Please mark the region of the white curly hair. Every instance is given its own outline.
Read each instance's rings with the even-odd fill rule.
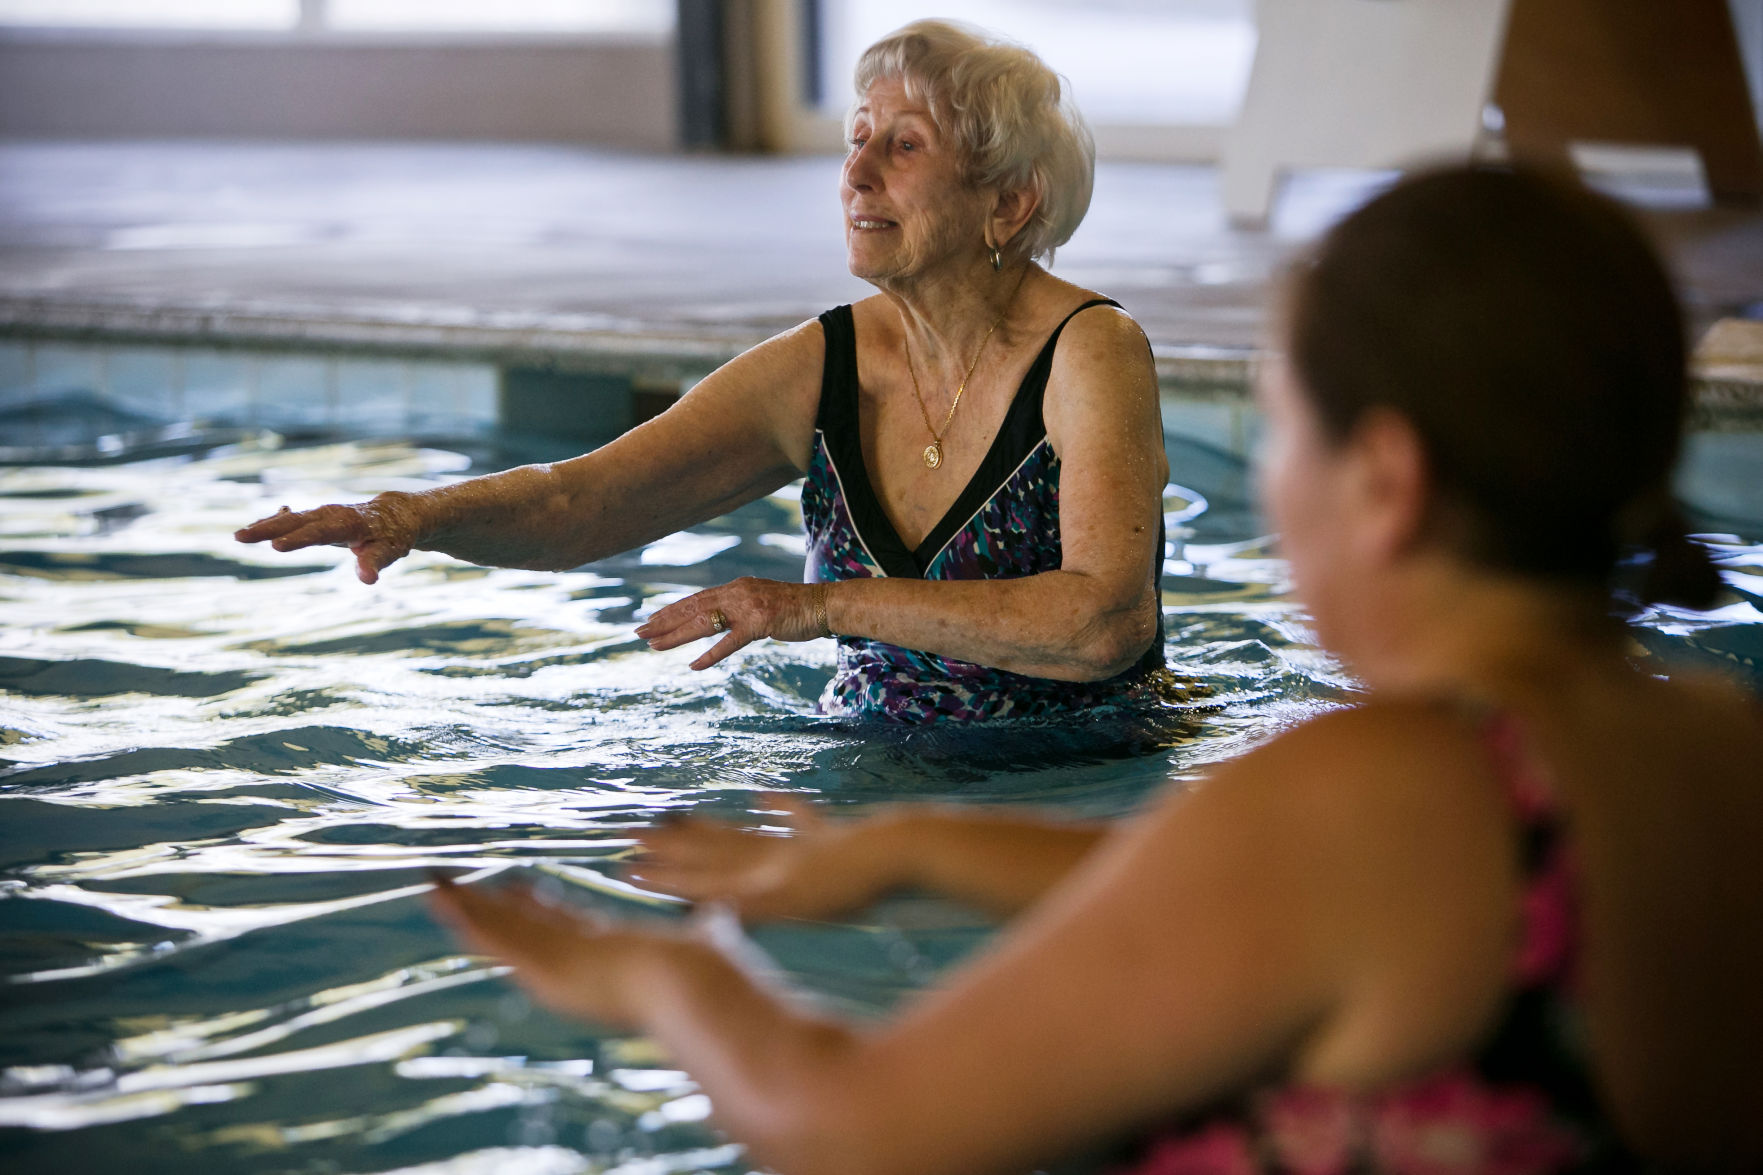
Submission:
[[[1038,200],[1030,221],[1002,250],[1014,259],[1052,258],[1056,248],[1069,240],[1087,212],[1093,191],[1095,150],[1092,133],[1070,96],[1068,83],[1029,49],[967,25],[939,20],[920,20],[905,26],[870,46],[859,59],[854,77],[858,103],[878,79],[900,80],[908,96],[926,106],[940,133],[953,141],[965,161],[966,181],[978,188],[1032,191]],[[857,108],[855,101],[845,120],[848,139]]]

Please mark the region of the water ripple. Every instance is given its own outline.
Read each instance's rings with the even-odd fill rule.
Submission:
[[[563,574],[481,569],[418,553],[364,588],[340,551],[286,556],[229,542],[235,526],[278,508],[435,484],[466,472],[461,456],[397,443],[282,447],[274,436],[178,436],[147,460],[0,469],[0,754],[0,1159],[12,1170],[400,1171],[411,1175],[615,1171],[628,1175],[748,1169],[705,1121],[708,1103],[648,1042],[550,1019],[464,956],[425,913],[426,868],[520,874],[560,899],[636,917],[677,918],[677,905],[621,880],[633,833],[669,810],[744,816],[757,791],[784,790],[852,809],[903,797],[1048,807],[1102,819],[1132,811],[1150,794],[1356,693],[1356,682],[1316,646],[1268,540],[1255,534],[1234,465],[1212,486],[1197,455],[1185,455],[1200,488],[1166,495],[1171,539],[1163,596],[1171,667],[1201,688],[1163,712],[1100,712],[1080,726],[1022,721],[974,730],[902,728],[819,717],[814,706],[833,668],[830,645],[758,645],[702,674],[688,669],[695,648],[654,654],[632,632],[642,616],[697,586],[739,574],[800,575],[799,499],[788,491],[637,553]],[[763,927],[748,942],[762,964],[837,1012],[873,1017],[985,942],[989,924],[944,902],[899,897],[851,922]],[[1637,655],[1666,665],[1698,660],[1754,673],[1762,655],[1763,546],[1716,539],[1733,595],[1716,614],[1650,611],[1637,631]]]

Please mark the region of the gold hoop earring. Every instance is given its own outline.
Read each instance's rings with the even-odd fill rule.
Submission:
[[[995,245],[989,245],[989,257],[990,263],[994,271],[1001,271],[1003,264],[1003,259],[1000,248]]]

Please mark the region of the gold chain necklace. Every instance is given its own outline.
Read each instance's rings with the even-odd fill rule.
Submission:
[[[942,440],[948,429],[965,389],[990,338],[1009,311],[1016,295],[1014,290],[1012,297],[987,330],[958,388],[940,431],[933,426],[913,365],[905,325],[903,321],[902,343],[909,374],[924,422],[934,441],[923,449],[922,458],[927,468],[935,470],[943,463]]]

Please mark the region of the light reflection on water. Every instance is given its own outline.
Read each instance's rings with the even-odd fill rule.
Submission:
[[[743,1161],[704,1121],[708,1104],[646,1041],[603,1035],[535,1012],[483,962],[463,957],[422,910],[424,868],[520,869],[569,899],[640,916],[679,917],[676,907],[613,876],[634,828],[675,807],[740,813],[758,789],[784,788],[852,807],[899,797],[1046,805],[1093,817],[1128,812],[1151,790],[1341,699],[1352,686],[1309,641],[1265,545],[1195,493],[1171,494],[1171,520],[1192,526],[1165,579],[1171,663],[1212,687],[1206,703],[1158,724],[1132,714],[1082,729],[881,730],[818,718],[812,709],[832,666],[829,643],[758,646],[700,675],[686,668],[696,649],[651,653],[631,629],[661,603],[743,573],[795,579],[801,572],[798,496],[788,491],[642,551],[567,574],[478,569],[420,553],[391,568],[376,589],[359,585],[341,551],[280,555],[230,542],[233,528],[284,503],[298,507],[463,475],[466,458],[403,444],[344,443],[285,450],[268,437],[141,461],[0,471],[0,931],[7,984],[0,999],[0,1154],[12,1169],[296,1171],[739,1171]],[[839,1011],[872,1015],[972,948],[987,931],[978,917],[934,900],[901,897],[856,923],[766,927],[753,936],[775,965]],[[1757,643],[1755,601],[1737,597],[1723,623],[1661,614],[1643,639],[1724,656]],[[1735,584],[1763,564],[1757,548],[1731,545]]]

